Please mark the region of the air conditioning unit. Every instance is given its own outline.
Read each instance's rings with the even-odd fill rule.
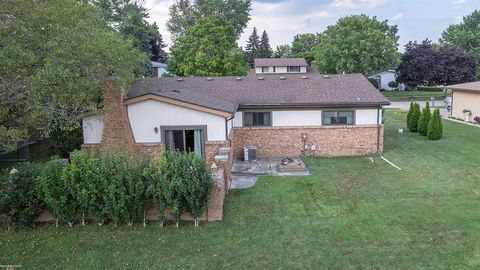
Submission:
[[[255,146],[245,146],[244,149],[244,161],[256,161],[256,155],[257,147]]]

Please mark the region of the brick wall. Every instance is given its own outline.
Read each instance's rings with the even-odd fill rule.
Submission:
[[[253,145],[257,146],[257,157],[270,157],[301,156],[303,147],[302,134],[307,134],[307,144],[315,144],[317,148],[315,155],[320,156],[338,156],[363,155],[377,152],[377,139],[378,125],[369,125],[367,126],[345,126],[301,127],[270,127],[234,128],[235,135],[234,152],[235,156],[243,156],[243,147],[246,145]],[[383,153],[383,124],[380,128],[380,145],[379,150]]]

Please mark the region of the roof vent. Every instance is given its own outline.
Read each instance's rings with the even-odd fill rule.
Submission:
[[[183,78],[177,78],[177,81],[183,81]]]
[[[283,76],[282,76],[278,78],[281,80],[285,80],[287,78]]]
[[[172,92],[179,93],[180,93],[180,91],[175,89],[176,90],[172,90]]]
[[[240,77],[235,78],[236,81],[241,81],[243,79]]]
[[[258,80],[264,80],[264,77],[257,77]]]
[[[213,81],[213,78],[211,77],[206,78],[207,81]]]
[[[361,99],[360,97],[357,97],[356,101],[357,100],[358,103]]]
[[[322,77],[327,79],[331,77],[328,75],[325,75]]]
[[[305,76],[300,77],[303,79],[307,79],[308,77],[304,75]]]

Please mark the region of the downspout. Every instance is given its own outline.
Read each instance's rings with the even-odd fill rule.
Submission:
[[[380,124],[380,112],[381,106],[377,108],[377,153],[381,154],[380,151],[380,136],[381,132],[380,127],[381,129]]]
[[[225,129],[226,141],[228,141],[230,146],[232,145],[231,141],[228,135],[228,122],[233,120],[234,119],[234,115],[230,116],[232,117],[226,118],[225,119]],[[233,128],[233,122],[232,124],[232,130]]]

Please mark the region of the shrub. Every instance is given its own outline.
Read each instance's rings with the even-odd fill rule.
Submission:
[[[107,153],[102,161],[97,177],[101,192],[98,196],[100,201],[101,209],[97,210],[104,217],[108,217],[112,219],[115,225],[124,222],[131,226],[136,221],[144,214],[146,197],[146,187],[144,179],[142,175],[143,167],[144,162],[133,158],[124,153]]]
[[[377,80],[373,78],[368,78],[368,79],[373,86],[377,89],[379,89],[379,84]]]
[[[80,212],[82,216],[81,220],[83,225],[85,225],[85,215],[92,212],[94,210],[95,206],[97,190],[97,185],[95,175],[92,169],[95,162],[98,162],[98,158],[82,151],[76,151],[72,153],[72,157],[69,164],[65,166],[62,172],[61,178],[64,183],[66,190],[65,189],[66,194],[65,195],[69,202],[67,203],[64,214],[66,220],[70,226],[75,222],[76,218],[75,214]]]
[[[58,219],[65,220],[71,220],[71,217],[75,215],[75,210],[71,205],[70,199],[65,192],[67,188],[61,178],[62,172],[65,164],[60,160],[56,159],[53,159],[43,165],[40,175],[37,177],[39,190],[47,208],[52,212],[56,219],[56,226],[58,226]]]
[[[438,140],[442,137],[443,131],[443,127],[439,109],[437,109],[439,108],[435,109],[429,123],[427,135],[428,139],[433,140]]]
[[[419,133],[424,136],[427,136],[428,129],[428,125],[431,117],[431,113],[428,101],[426,104],[426,106],[422,111],[421,116],[418,123],[418,127],[417,128]]]
[[[167,163],[166,165],[167,160],[165,150],[164,152],[162,148],[162,155],[157,159],[153,159],[149,164],[149,166],[144,169],[143,175],[145,179],[147,187],[146,195],[148,200],[151,200],[154,206],[157,210],[157,220],[163,228],[164,220],[164,211],[165,211],[168,199],[165,192],[166,188],[166,179],[165,174]]]
[[[0,191],[2,195],[0,199],[0,206],[1,212],[7,217],[7,225],[17,225],[28,226],[32,225],[35,219],[41,211],[43,204],[37,186],[37,178],[40,172],[38,164],[26,162],[18,165],[17,168],[17,172],[11,175],[5,170],[1,177],[1,183]]]
[[[407,129],[410,130],[410,122],[411,116],[413,112],[414,108],[414,105],[412,101],[410,104],[409,110],[406,117]]]
[[[398,83],[395,81],[390,81],[388,84],[389,87],[393,88],[397,88],[398,87]]]
[[[409,131],[412,132],[418,132],[418,122],[421,115],[419,103],[414,103],[413,105],[413,109],[409,119]]]
[[[195,219],[195,226],[198,226],[198,218],[202,215],[207,202],[207,198],[210,191],[211,185],[211,176],[205,165],[205,162],[202,157],[199,156],[193,152],[190,152],[185,154],[188,161],[189,168],[188,169],[188,173],[183,180],[185,188],[183,189],[184,193],[183,195],[186,202],[186,209],[192,214]]]
[[[480,124],[480,116],[476,116],[475,118],[474,116],[474,121],[478,124]]]

